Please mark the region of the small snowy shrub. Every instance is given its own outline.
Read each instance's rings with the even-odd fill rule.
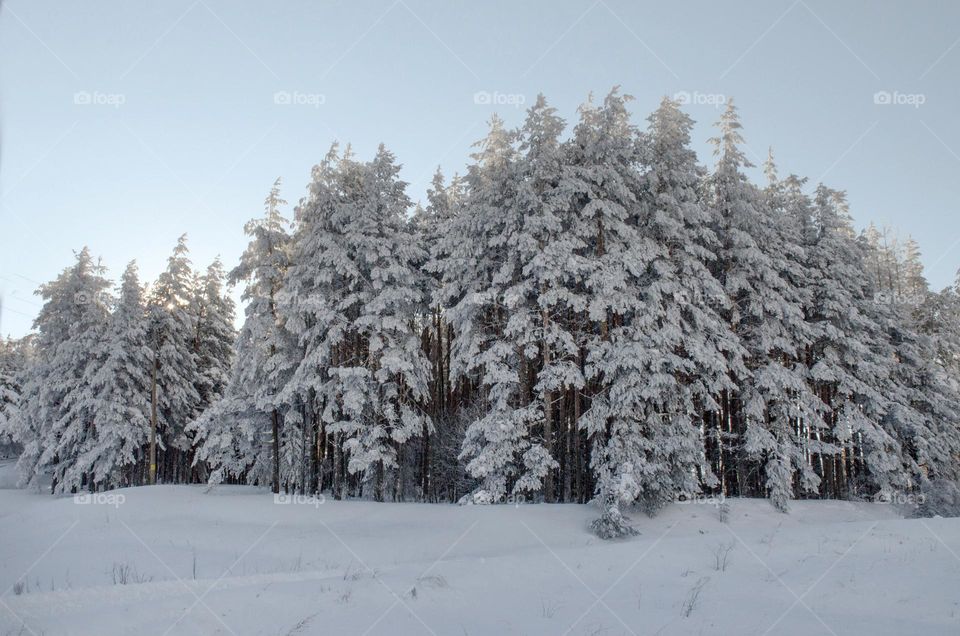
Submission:
[[[465,495],[458,500],[458,505],[490,505],[495,503],[496,499],[490,491],[484,489],[480,489],[473,493]]]
[[[617,506],[610,506],[601,517],[591,522],[591,530],[600,538],[606,540],[638,535],[639,531],[629,525],[629,518],[622,514]]]

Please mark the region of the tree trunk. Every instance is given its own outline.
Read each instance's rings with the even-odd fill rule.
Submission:
[[[562,427],[562,439],[564,463],[562,501],[566,502],[570,502],[572,498],[572,477],[571,479],[573,465],[572,436],[576,423],[570,420],[569,398],[570,394],[569,390],[564,392],[560,404],[559,420]]]
[[[344,480],[342,470],[343,459],[342,442],[342,433],[335,433],[333,436],[333,493],[334,499],[338,500],[342,499],[342,494],[344,490]]]
[[[157,445],[156,441],[157,433],[157,389],[158,359],[155,351],[152,369],[151,392],[151,426],[149,446],[149,476],[148,480],[150,485],[155,485],[157,478],[157,455],[156,457]]]
[[[273,409],[272,414],[272,461],[272,492],[276,494],[280,493],[280,461],[279,454],[280,450],[279,435],[279,415],[276,409]]]
[[[301,436],[300,461],[300,494],[307,494],[307,462],[308,444],[307,425],[308,427],[306,408],[306,404],[301,404],[300,407],[301,424],[300,429]]]
[[[308,424],[310,428],[310,480],[308,492],[316,495],[319,482],[319,451],[318,447],[319,435],[314,393],[312,389],[309,393],[309,399],[307,410]]]
[[[553,392],[547,388],[544,392],[544,426],[543,435],[545,448],[549,456],[553,459]],[[544,370],[551,365],[551,353],[549,344],[546,340],[546,332],[549,326],[549,316],[545,309],[542,313],[542,322],[544,330],[543,355]],[[547,503],[555,502],[554,483],[554,471],[551,467],[547,472],[544,481],[544,498]]]

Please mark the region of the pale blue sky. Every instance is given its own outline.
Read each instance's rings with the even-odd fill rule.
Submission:
[[[605,94],[615,83],[637,98],[632,108],[640,125],[664,94],[691,94],[697,152],[706,165],[713,163],[705,143],[719,114],[716,95],[735,97],[756,162],[773,145],[782,173],[794,172],[847,190],[858,227],[873,221],[917,238],[934,288],[951,284],[960,261],[960,117],[960,2],[782,0],[758,2],[496,1],[344,1],[132,0],[95,1],[5,0],[0,18],[0,116],[3,128],[0,178],[0,290],[4,297],[1,331],[17,336],[27,332],[39,305],[31,291],[71,262],[72,251],[86,244],[103,259],[116,279],[128,260],[138,258],[144,279],[155,278],[180,233],[188,232],[194,263],[204,266],[219,253],[231,268],[246,244],[242,223],[261,212],[263,199],[275,177],[283,176],[285,197],[293,203],[304,194],[311,169],[335,139],[351,142],[360,156],[370,157],[381,140],[398,155],[413,200],[422,199],[437,163],[449,174],[464,167],[471,143],[484,134],[484,123],[495,109],[512,125],[522,121],[523,107],[475,103],[476,92],[497,93],[503,102],[531,102],[539,91],[571,122],[588,93]],[[890,92],[892,104],[875,104],[877,91]],[[301,103],[275,103],[278,91]]]

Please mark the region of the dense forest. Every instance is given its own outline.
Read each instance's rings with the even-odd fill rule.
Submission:
[[[158,280],[144,287],[132,262],[116,287],[86,247],[60,276],[37,290],[44,303],[29,337],[0,342],[0,440],[18,453],[23,483],[62,493],[156,483],[244,483],[271,487],[273,491],[397,501],[497,503],[504,500],[597,503],[601,514],[594,528],[605,537],[632,532],[624,513],[635,505],[651,515],[671,501],[700,494],[765,497],[784,512],[793,498],[875,498],[906,494],[957,497],[960,459],[960,287],[930,291],[915,243],[874,228],[855,232],[844,192],[777,169],[771,154],[763,166],[764,184],[752,183],[736,108],[730,102],[716,126],[712,167],[705,168],[691,148],[692,119],[667,98],[640,129],[631,122],[628,97],[614,90],[600,103],[587,102],[572,129],[540,96],[516,130],[494,117],[463,176],[435,176],[425,206],[411,203],[395,157],[382,146],[368,162],[335,144],[313,170],[309,189],[290,213],[276,181],[261,216],[245,225],[250,244],[235,267],[195,270],[182,237]],[[243,321],[238,333],[227,285],[243,285]]]

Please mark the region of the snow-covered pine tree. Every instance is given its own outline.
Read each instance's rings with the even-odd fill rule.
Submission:
[[[902,294],[908,305],[918,305],[923,303],[929,291],[929,285],[924,275],[919,244],[909,235],[903,245],[903,254],[902,265],[899,269],[901,273],[901,284]]]
[[[552,460],[540,441],[531,438],[530,429],[542,421],[538,407],[529,398],[531,382],[525,363],[528,354],[510,341],[506,334],[512,298],[506,297],[505,291],[521,279],[522,269],[518,253],[510,244],[524,223],[518,203],[518,163],[515,132],[507,130],[499,117],[493,116],[487,136],[477,144],[466,179],[468,195],[438,248],[442,254],[442,284],[437,296],[447,309],[446,315],[456,335],[453,342],[450,374],[452,379],[467,378],[478,385],[478,417],[467,428],[460,457],[466,464],[468,473],[481,482],[474,498],[485,501],[502,501],[508,494],[539,490],[546,472],[553,466]]]
[[[955,283],[936,293],[931,293],[916,313],[916,328],[921,334],[929,336],[932,340],[933,350],[933,358],[947,373],[947,381],[952,392],[960,393],[960,272],[958,272]],[[960,435],[960,429],[955,433]]]
[[[96,442],[94,423],[96,396],[88,380],[91,368],[103,362],[97,356],[99,343],[107,326],[111,300],[108,291],[110,284],[104,276],[105,268],[92,257],[87,247],[76,254],[76,262],[53,281],[41,286],[38,292],[45,302],[33,326],[37,329],[37,362],[25,386],[16,428],[25,449],[17,464],[23,484],[38,484],[41,478],[51,477],[53,493],[69,492],[91,484],[84,466],[74,464],[76,459],[92,449]]]
[[[149,431],[152,352],[149,346],[149,326],[142,288],[138,280],[136,262],[131,262],[124,271],[119,292],[119,299],[110,318],[109,325],[98,346],[96,357],[100,364],[87,368],[87,379],[94,397],[93,422],[96,433],[96,442],[83,456],[76,458],[76,464],[92,475],[93,482],[99,486],[112,487],[143,483],[146,476],[145,454]]]
[[[387,493],[387,473],[392,470],[397,482],[390,490],[395,498],[403,497],[400,454],[406,441],[421,434],[425,424],[418,403],[428,395],[429,365],[421,349],[413,318],[423,308],[422,285],[415,264],[425,259],[405,218],[410,203],[392,154],[381,146],[371,163],[356,162],[348,153],[338,158],[335,147],[315,172],[309,195],[298,210],[298,227],[294,239],[292,265],[288,271],[280,310],[306,350],[288,388],[307,405],[307,414],[317,408],[329,434],[336,436],[335,451],[347,454],[347,470],[373,481],[374,497],[381,500]],[[342,495],[341,483],[334,481],[335,495]]]
[[[956,283],[938,293],[930,293],[914,314],[914,328],[920,335],[929,339],[920,354],[932,378],[921,375],[916,383],[923,394],[923,399],[933,407],[957,401],[960,397],[960,271]],[[925,445],[931,457],[929,462],[924,462],[919,453],[917,460],[925,477],[932,482],[946,480],[953,483],[951,490],[955,492],[960,478],[960,424],[957,420],[960,407],[955,407],[951,411],[929,420],[931,432],[930,442]],[[925,415],[936,411],[919,406],[918,410]],[[928,507],[931,513],[949,512],[947,510],[939,511],[934,507]],[[927,386],[934,390],[928,393]]]
[[[199,398],[195,411],[200,417],[223,397],[228,385],[236,340],[236,331],[233,325],[235,309],[234,302],[224,291],[225,274],[219,256],[196,281],[190,310],[194,321],[193,349],[197,368],[196,388]],[[192,452],[192,463],[196,479],[209,479],[211,466],[198,458],[198,453]],[[186,425],[186,432],[195,451],[199,444],[196,438],[197,428],[194,419]]]
[[[284,413],[288,407],[281,398],[281,393],[296,363],[296,347],[289,331],[285,330],[277,309],[277,300],[289,262],[290,239],[287,220],[282,216],[281,207],[287,204],[280,194],[281,181],[278,177],[264,202],[265,216],[247,222],[244,229],[250,240],[237,266],[229,274],[229,284],[247,283],[241,297],[246,303],[244,324],[237,339],[236,354],[225,396],[197,420],[198,459],[208,462],[213,470],[210,480],[216,484],[226,478],[245,478],[249,484],[270,484],[274,492],[279,492],[282,474],[284,484],[296,483],[289,464],[281,471],[281,441]]]
[[[878,230],[872,223],[861,234],[861,238],[867,245],[867,259],[870,264],[871,283],[878,291],[880,301],[902,305],[915,307],[923,303],[929,291],[929,287],[923,272],[919,247],[914,238],[908,237],[902,244],[888,227]]]
[[[225,390],[233,357],[236,334],[234,326],[235,312],[235,303],[224,290],[225,273],[220,259],[216,258],[199,279],[192,301],[192,311],[195,323],[194,350],[196,356],[197,374],[197,389],[200,399],[196,408],[201,412],[222,396]]]
[[[908,472],[902,464],[903,452],[900,443],[880,425],[890,405],[885,393],[891,389],[891,371],[893,352],[875,316],[874,292],[870,283],[864,248],[855,238],[844,193],[821,185],[817,187],[814,203],[814,238],[807,251],[812,283],[811,304],[805,313],[814,330],[814,340],[810,350],[810,379],[813,389],[830,410],[827,431],[813,430],[809,448],[814,468],[822,478],[821,495],[842,498],[846,486],[855,494],[864,488],[872,492],[862,494],[888,493],[908,485]]]
[[[710,228],[709,211],[700,204],[698,189],[702,171],[688,145],[692,121],[668,98],[649,118],[649,132],[638,140],[630,127],[620,97],[608,98],[603,114],[587,109],[573,141],[586,163],[580,168],[589,187],[584,230],[597,232],[598,270],[589,278],[594,315],[599,324],[599,337],[591,345],[590,368],[601,389],[582,420],[594,439],[592,463],[597,480],[597,498],[605,511],[594,527],[603,536],[616,536],[631,532],[620,509],[639,500],[650,515],[682,493],[692,493],[716,481],[703,458],[699,416],[712,403],[712,396],[728,385],[727,352],[737,352],[736,343],[716,312],[724,292],[707,268],[716,241]]]
[[[190,452],[192,440],[186,425],[196,416],[201,397],[198,391],[198,361],[195,347],[196,325],[191,310],[191,302],[195,294],[195,283],[186,243],[186,235],[182,235],[169,259],[166,270],[161,273],[149,294],[148,309],[151,324],[150,343],[153,352],[151,384],[153,396],[149,467],[149,483],[156,483],[157,479],[175,482],[188,479],[191,467]]]
[[[911,461],[903,463],[911,472],[911,487],[924,487],[927,480],[956,480],[960,475],[954,459],[960,452],[957,414],[960,410],[960,396],[949,380],[949,372],[939,356],[934,335],[939,329],[927,329],[942,318],[940,297],[930,293],[923,273],[918,246],[909,238],[899,250],[897,241],[871,227],[862,234],[868,253],[867,257],[879,274],[874,278],[872,314],[884,329],[884,336],[893,348],[895,360],[890,377],[890,384],[885,393],[890,405],[883,423],[885,430],[898,440]]]
[[[15,342],[10,337],[0,338],[0,449],[0,453],[7,454],[3,451],[13,445],[8,430],[8,421],[12,419],[19,406],[20,396],[22,389],[19,376],[22,366],[15,352]]]
[[[209,470],[208,483],[215,485],[232,480],[242,480],[251,485],[271,484],[271,460],[270,417],[256,408],[253,397],[257,385],[250,376],[252,361],[259,359],[261,342],[254,336],[251,328],[254,323],[248,320],[240,330],[235,346],[236,359],[230,370],[228,382],[224,394],[188,425],[194,436],[194,464],[204,463]]]
[[[420,234],[422,247],[431,256],[430,252],[438,248],[447,226],[456,214],[459,207],[462,203],[464,195],[464,186],[462,178],[455,173],[449,184],[445,183],[445,178],[439,166],[432,177],[430,188],[427,192],[428,205],[425,207],[418,205],[411,219],[414,230]]]
[[[307,195],[295,209],[295,225],[289,248],[290,265],[284,275],[282,287],[277,298],[277,312],[297,346],[294,371],[284,386],[280,399],[291,405],[283,424],[288,432],[281,453],[282,462],[291,467],[295,483],[305,492],[314,480],[306,474],[307,449],[317,446],[308,442],[326,422],[316,414],[320,405],[317,398],[327,381],[327,369],[331,363],[331,352],[324,342],[331,310],[325,299],[331,287],[340,282],[320,269],[318,261],[325,246],[328,218],[337,200],[336,178],[340,159],[338,143],[334,143],[322,161],[312,168],[312,179]],[[331,433],[333,496],[339,499],[346,493],[344,481],[343,435]],[[309,406],[309,421],[303,414]],[[295,474],[299,466],[299,479]]]
[[[717,213],[719,248],[715,270],[731,302],[722,313],[746,350],[746,372],[735,378],[738,386],[732,394],[723,394],[721,413],[732,448],[729,454],[735,469],[722,476],[725,481],[734,483],[734,490],[742,494],[765,492],[777,508],[785,512],[793,494],[794,472],[806,463],[793,430],[796,420],[816,421],[820,407],[818,399],[808,389],[805,366],[798,362],[799,353],[810,341],[809,329],[804,320],[804,292],[789,279],[803,260],[802,247],[794,242],[799,235],[788,227],[789,216],[775,212],[742,171],[752,165],[739,148],[743,143],[738,113],[731,99],[718,124],[718,136],[711,139],[718,165],[710,178],[710,203]],[[768,176],[773,173],[773,165],[766,166]]]
[[[21,422],[19,415],[24,383],[30,371],[33,360],[33,336],[26,336],[16,340],[9,337],[0,338],[0,457],[18,456],[22,448],[20,441],[14,441],[20,437],[17,428]]]
[[[935,304],[928,304],[928,309],[922,320],[920,328],[922,332],[933,335],[935,339],[937,348],[937,358],[944,367],[948,370],[954,390],[960,391],[960,270],[957,271],[954,284],[942,290],[937,295]]]
[[[926,311],[925,304],[914,308],[885,304],[878,312],[895,356],[890,379],[891,385],[885,396],[891,401],[883,422],[884,429],[899,442],[905,456],[901,460],[902,469],[908,472],[911,489],[923,488],[928,480],[960,481],[960,470],[956,461],[960,454],[960,396],[952,385],[947,371],[938,357],[934,338],[921,332],[919,313]]]
[[[642,390],[647,445],[651,446],[645,461],[651,468],[643,478],[640,499],[651,514],[682,493],[690,496],[702,487],[715,488],[719,482],[705,455],[706,434],[703,413],[712,414],[719,408],[716,397],[733,388],[732,377],[742,374],[743,349],[723,319],[722,312],[729,306],[726,292],[710,270],[720,244],[714,232],[716,211],[703,202],[700,187],[704,172],[689,146],[692,121],[673,101],[666,98],[649,118],[649,129],[643,140],[645,173],[642,180],[640,232],[655,248],[640,280],[644,307],[633,320],[642,338],[643,356],[638,359],[640,377],[649,377]]]
[[[569,232],[582,244],[579,253],[588,263],[581,290],[586,298],[582,361],[592,403],[577,423],[591,439],[590,463],[597,501],[604,512],[593,526],[600,536],[611,537],[634,532],[622,514],[622,508],[665,484],[670,467],[652,463],[651,428],[662,426],[661,417],[648,418],[646,363],[650,360],[649,342],[641,324],[644,307],[642,277],[659,247],[640,231],[642,181],[640,171],[643,149],[626,108],[627,98],[614,89],[599,107],[589,102],[580,108],[580,119],[568,148],[569,177],[573,185],[574,223]]]
[[[799,301],[803,309],[804,321],[794,336],[797,346],[796,355],[793,359],[783,358],[780,362],[805,380],[794,396],[796,401],[788,408],[779,410],[777,423],[782,425],[786,420],[793,443],[792,455],[787,453],[792,462],[792,468],[786,462],[766,463],[769,471],[783,478],[766,483],[767,493],[775,507],[784,511],[787,507],[786,499],[797,490],[807,493],[817,493],[821,479],[811,465],[808,440],[827,427],[823,417],[830,411],[814,390],[809,380],[810,350],[816,331],[807,318],[807,310],[811,306],[813,290],[811,270],[807,266],[808,255],[805,247],[813,230],[813,202],[803,190],[808,180],[792,174],[781,180],[778,176],[771,152],[764,168],[768,181],[764,194],[764,201],[770,212],[777,232],[782,240],[778,245],[781,255],[773,261],[787,268],[779,270],[781,277],[787,282],[795,300]],[[788,488],[787,469],[793,476],[792,487]],[[781,427],[776,435],[784,433]]]
[[[526,475],[517,482],[515,490],[536,491],[542,487],[545,501],[554,502],[561,494],[555,481],[564,442],[569,438],[568,422],[559,412],[567,390],[580,391],[585,385],[579,364],[579,318],[585,310],[584,296],[576,289],[577,283],[589,273],[587,260],[583,257],[584,243],[569,231],[573,223],[573,198],[576,186],[565,163],[567,156],[560,139],[565,123],[540,94],[517,135],[518,149],[516,206],[521,225],[508,239],[507,246],[519,269],[502,293],[507,317],[502,337],[520,354],[521,392],[518,419],[529,422],[533,444],[521,457]]]
[[[430,308],[421,328],[423,348],[431,364],[430,397],[427,409],[435,427],[435,437],[424,431],[420,456],[420,490],[424,498],[435,499],[441,491],[448,498],[458,499],[469,480],[458,458],[468,422],[460,400],[461,389],[466,386],[463,382],[451,382],[449,363],[453,332],[445,317],[443,304],[438,298],[442,283],[445,243],[443,239],[463,202],[464,190],[462,179],[455,174],[448,185],[438,166],[427,193],[428,205],[424,207],[418,205],[411,220],[421,248],[427,259],[421,266],[428,275],[422,277],[424,298],[429,300]]]

